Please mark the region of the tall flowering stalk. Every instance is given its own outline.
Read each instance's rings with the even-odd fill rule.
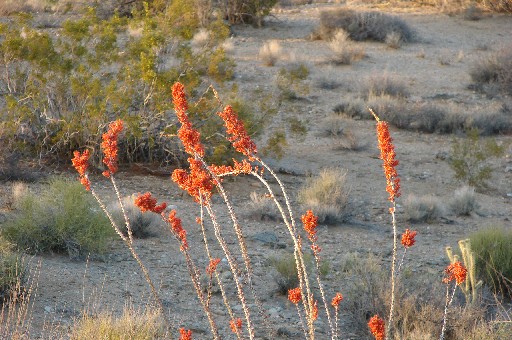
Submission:
[[[331,302],[332,307],[335,309],[335,329],[334,327],[335,332],[333,338],[337,339],[338,337],[338,323],[339,309],[339,305],[342,300],[343,300],[343,296],[342,294],[338,292],[333,298]]]
[[[440,340],[444,340],[444,334],[445,336],[448,309],[452,302],[456,291],[457,287],[461,284],[466,280],[467,273],[467,269],[459,260],[447,266],[445,270],[446,277],[442,280],[446,285],[446,299],[444,311],[443,322],[440,338]],[[449,293],[449,287],[451,281],[455,281],[451,295]]]
[[[397,229],[395,211],[396,213],[396,198],[400,197],[400,180],[396,168],[400,162],[396,158],[393,142],[389,132],[389,126],[387,122],[381,121],[377,115],[371,110],[370,111],[377,122],[376,130],[378,141],[378,145],[380,152],[380,158],[383,162],[383,168],[386,180],[386,190],[389,195],[388,199],[392,205],[389,211],[392,217],[393,235],[393,246],[391,272],[391,299],[387,330],[386,334],[389,336],[393,323],[395,300],[396,274],[397,242]]]

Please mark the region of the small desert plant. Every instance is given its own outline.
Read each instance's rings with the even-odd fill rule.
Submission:
[[[13,245],[0,235],[0,304],[11,296],[15,289],[19,286],[24,286],[25,272],[24,264],[21,257],[14,249]]]
[[[347,171],[335,167],[330,169],[323,169],[317,176],[309,178],[299,191],[298,196],[298,200],[302,205],[311,209],[318,215],[319,222],[332,223],[342,221],[348,217],[347,207],[350,189],[347,182]]]
[[[145,238],[151,236],[150,227],[159,224],[160,221],[155,214],[148,214],[142,213],[138,207],[134,203],[136,195],[132,195],[122,199],[123,208],[131,224],[132,235],[136,238]],[[121,227],[125,222],[121,206],[118,202],[114,202],[109,206],[109,210],[113,218]],[[123,229],[124,234],[128,233]]]
[[[400,34],[402,42],[411,42],[414,38],[414,33],[407,23],[398,17],[378,12],[359,12],[348,9],[338,9],[340,10],[325,11],[320,14],[320,24],[316,31],[316,35],[323,39],[327,40],[331,38],[337,30],[342,29],[346,31],[352,40],[360,41],[363,40],[372,40],[385,42],[386,38],[390,33],[394,32]]]
[[[449,202],[449,206],[452,213],[461,216],[467,216],[476,209],[479,207],[476,201],[476,197],[475,188],[468,186],[463,186],[455,191],[452,197]]]
[[[319,135],[323,137],[341,137],[344,133],[344,128],[343,119],[339,117],[327,117],[321,122],[320,130],[321,128]]]
[[[278,73],[276,81],[277,87],[280,93],[280,98],[286,100],[292,100],[300,98],[301,95],[307,95],[309,92],[309,85],[304,82],[308,77],[310,73],[308,67],[304,64],[296,64],[285,68],[281,68]]]
[[[380,96],[387,95],[394,97],[400,97],[404,98],[409,96],[409,93],[406,84],[400,79],[396,76],[392,75],[386,73],[378,76],[374,76],[367,78],[362,87],[361,91],[363,95],[367,98],[372,95],[376,96]]]
[[[252,218],[258,220],[268,220],[275,221],[281,218],[279,213],[274,203],[271,198],[264,195],[259,194],[253,191],[250,195],[250,199],[251,201],[248,206],[248,215]]]
[[[366,108],[363,100],[357,99],[356,99],[336,105],[333,109],[334,114],[349,118],[356,118],[360,119],[364,117],[368,118],[369,115]]]
[[[99,209],[93,198],[84,190],[80,184],[73,181],[55,178],[48,185],[42,188],[42,192],[37,194],[30,192],[26,192],[14,203],[15,211],[14,215],[4,226],[3,235],[20,249],[34,253],[43,252],[67,253],[69,256],[76,257],[87,255],[90,251],[93,255],[105,252],[109,239],[112,235],[107,219]]]
[[[496,292],[503,294],[503,296],[510,298],[512,293],[512,249],[510,246],[512,243],[512,231],[503,227],[495,226],[491,226],[474,233],[470,236],[471,246],[475,254],[476,258],[477,273],[481,275],[484,282]]]
[[[399,49],[402,45],[403,42],[400,33],[396,32],[391,32],[386,35],[385,42],[388,47],[394,49]]]
[[[343,30],[338,30],[333,37],[329,42],[329,46],[333,53],[332,57],[332,61],[336,64],[348,65],[355,61],[362,59],[365,55],[364,48],[358,46],[353,42],[349,38],[348,33]]]
[[[444,216],[445,212],[445,208],[442,204],[440,199],[432,195],[417,196],[415,195],[409,195],[404,202],[404,209],[407,219],[411,222],[431,222],[435,221]]]
[[[452,145],[452,149],[450,161],[450,165],[455,174],[455,179],[465,182],[469,185],[478,188],[483,188],[487,186],[487,180],[491,178],[492,174],[492,168],[488,163],[488,159],[492,157],[499,157],[504,153],[505,147],[497,143],[495,139],[489,138],[485,140],[481,140],[477,129],[472,129],[467,131],[467,137],[459,141],[454,141]]]
[[[277,61],[282,58],[282,50],[279,42],[275,40],[270,40],[272,41],[265,42],[259,51],[259,58],[265,66],[274,66]]]
[[[131,308],[126,308],[120,317],[116,317],[108,313],[101,313],[98,315],[92,316],[85,314],[72,327],[70,339],[77,340],[112,339],[129,339],[138,340],[161,339],[170,337],[166,324],[160,312],[156,310],[147,310],[142,312],[134,310]]]
[[[512,95],[512,49],[508,46],[492,54],[485,59],[483,59],[474,64],[470,72],[471,78],[476,85],[478,87],[486,90],[486,86],[495,87],[500,91],[508,95]]]

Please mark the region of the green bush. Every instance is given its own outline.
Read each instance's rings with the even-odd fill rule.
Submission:
[[[113,234],[113,230],[103,213],[90,193],[84,190],[82,185],[76,180],[53,179],[40,193],[25,192],[14,204],[15,210],[14,215],[5,225],[2,231],[3,236],[16,245],[18,249],[32,253],[48,252],[65,253],[72,257],[80,257],[89,253],[96,254],[101,254],[105,252],[110,238]]]
[[[462,140],[453,142],[450,160],[450,165],[455,174],[455,178],[464,182],[471,186],[478,188],[483,188],[487,186],[487,180],[491,178],[492,174],[492,169],[487,160],[492,157],[498,157],[504,154],[505,147],[502,145],[498,145],[495,139],[489,138],[484,141],[481,140],[477,129],[472,129],[467,132],[467,137]]]
[[[483,281],[496,292],[500,293],[510,298],[512,293],[512,230],[501,227],[492,226],[470,235],[471,245],[475,254],[477,270],[478,275],[482,276]]]
[[[290,100],[299,99],[301,95],[307,95],[309,92],[309,85],[304,82],[308,77],[310,72],[307,66],[303,64],[296,64],[288,67],[284,67],[279,70],[276,81],[277,87],[280,93],[280,98],[283,100]]]
[[[246,23],[250,23],[260,27],[262,26],[264,17],[268,15],[273,7],[276,5],[278,0],[232,0],[228,1],[221,1],[220,8],[224,16],[231,24]]]
[[[13,249],[13,245],[0,235],[0,303],[10,297],[15,290],[19,290],[23,286],[25,279],[25,270],[23,262],[19,254],[16,253]]]

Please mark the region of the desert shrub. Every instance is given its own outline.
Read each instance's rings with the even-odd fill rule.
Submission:
[[[400,33],[396,32],[391,32],[386,35],[385,42],[386,44],[389,48],[398,49],[401,47],[403,42]]]
[[[263,18],[268,15],[273,7],[277,4],[278,0],[232,0],[230,1],[221,1],[219,5],[221,11],[223,15],[231,24],[246,23],[250,23],[259,27],[263,25]]]
[[[284,156],[285,149],[288,145],[285,132],[280,130],[271,135],[267,141],[267,144],[263,147],[262,152],[264,155],[277,157],[275,158],[280,159]]]
[[[280,98],[286,100],[291,100],[298,99],[302,95],[307,95],[309,92],[309,85],[304,82],[308,77],[310,73],[308,67],[304,64],[295,64],[280,69],[277,75],[276,81],[277,87],[280,93]]]
[[[481,3],[487,8],[493,11],[498,12],[512,13],[512,1],[510,0],[478,0],[479,3]]]
[[[433,222],[439,219],[444,216],[445,212],[445,208],[442,203],[440,199],[432,195],[417,196],[413,195],[409,195],[404,202],[404,211],[406,215],[407,220],[411,222]]]
[[[4,226],[2,233],[5,238],[15,244],[18,249],[33,253],[48,252],[66,253],[73,257],[79,257],[90,253],[94,255],[104,253],[111,235],[112,231],[108,220],[100,210],[96,202],[88,192],[84,191],[82,186],[78,182],[55,178],[48,185],[44,187],[40,193],[24,192],[14,205],[15,209],[14,215]]]
[[[504,134],[508,134],[512,132],[512,112],[507,112],[506,108],[495,112],[489,112],[485,111],[477,113],[471,116],[467,117],[465,124],[466,127],[478,130],[479,134],[484,136],[487,135]]]
[[[323,120],[322,121],[320,125],[320,131],[319,135],[323,137],[341,137],[344,133],[343,119],[339,117],[328,117]]]
[[[449,206],[452,213],[461,216],[466,216],[479,207],[476,201],[476,197],[475,188],[468,186],[463,186],[455,191],[449,202]]]
[[[85,314],[73,326],[70,333],[70,338],[74,340],[85,339],[83,340],[106,339],[123,339],[144,340],[166,338],[170,337],[168,329],[160,312],[152,310],[138,311],[126,307],[121,317],[116,317],[109,313],[103,313],[93,316]]]
[[[278,41],[274,40],[270,40],[272,41],[265,42],[259,51],[259,57],[265,66],[273,66],[281,57],[282,52],[281,47]]]
[[[21,257],[14,249],[13,245],[9,242],[0,234],[0,304],[11,296],[14,290],[20,288],[24,283],[26,274],[23,261]]]
[[[362,100],[356,99],[336,105],[333,109],[334,114],[349,118],[356,118],[361,119],[368,114],[365,104]]]
[[[287,119],[289,130],[292,135],[296,137],[304,137],[307,133],[308,129],[306,123],[296,117],[291,117]]]
[[[136,238],[145,238],[152,235],[149,227],[157,225],[160,221],[159,215],[148,213],[142,213],[140,209],[134,203],[135,195],[123,197],[122,201],[123,207],[130,222],[130,226],[132,231],[132,235]],[[120,205],[117,201],[108,207],[108,208],[117,225],[121,227],[125,225],[125,219]],[[127,236],[126,228],[122,228],[122,229]]]
[[[284,295],[288,293],[288,290],[298,287],[299,285],[296,262],[293,254],[287,254],[280,257],[271,257],[269,260],[270,264],[275,270],[274,279],[278,286],[278,292]],[[324,277],[330,272],[330,264],[326,261],[322,261],[320,268],[320,276]],[[311,270],[314,266],[313,262],[314,260],[312,256],[306,253],[304,255],[304,259],[307,269]]]
[[[341,169],[334,168],[330,169],[323,169],[314,177],[309,178],[301,188],[298,194],[298,200],[304,208],[313,210],[318,217],[319,223],[333,223],[345,220],[348,216],[347,207],[350,188],[348,187],[347,178],[347,172]]]
[[[124,162],[170,161],[180,157],[181,150],[175,139],[167,137],[176,133],[179,124],[171,114],[172,104],[167,99],[170,83],[180,78],[188,87],[191,97],[196,99],[205,89],[195,90],[207,79],[206,83],[221,83],[232,78],[234,63],[226,54],[222,45],[229,34],[229,28],[220,19],[210,21],[203,31],[209,33],[206,48],[194,49],[188,40],[201,28],[196,16],[188,16],[187,11],[195,10],[189,1],[175,1],[165,10],[154,10],[155,3],[125,18],[114,15],[104,20],[93,8],[79,17],[65,21],[58,36],[51,36],[48,32],[36,29],[30,15],[19,15],[9,22],[0,24],[0,92],[4,94],[0,107],[0,140],[10,150],[31,155],[68,158],[71,149],[91,148],[96,159],[102,128],[114,118],[121,118],[126,122],[127,128],[120,143]],[[204,111],[196,111],[193,119],[201,122],[212,120]],[[217,132],[222,123],[215,119],[211,124],[204,125]],[[208,103],[216,108],[217,101],[211,100],[203,103],[201,109]],[[174,12],[170,9],[181,4],[186,6]],[[205,135],[216,136],[210,131],[201,131]]]
[[[512,96],[512,50],[510,46],[508,46],[492,54],[486,58],[482,59],[475,63],[470,71],[471,78],[478,88],[489,91],[496,87],[499,91]]]
[[[264,195],[259,194],[253,191],[250,195],[250,202],[248,206],[248,216],[254,219],[259,220],[268,220],[273,221],[280,220],[281,216],[272,199]]]
[[[512,249],[509,244],[512,244],[512,230],[502,227],[492,226],[473,233],[470,237],[472,250],[474,251],[476,259],[477,273],[482,276],[483,281],[496,292],[503,294],[506,297],[510,298],[512,293]]]
[[[320,16],[320,24],[316,31],[316,35],[325,40],[329,39],[335,34],[337,30],[342,29],[346,31],[352,40],[360,41],[365,40],[372,40],[385,42],[387,35],[393,32],[400,34],[402,42],[411,42],[414,38],[414,33],[407,23],[398,17],[378,12],[360,12],[345,8],[341,9],[328,11],[323,11]]]
[[[333,54],[331,58],[332,62],[336,64],[348,65],[355,61],[362,59],[365,55],[364,48],[358,46],[353,42],[349,40],[348,34],[343,30],[338,30],[328,44]]]
[[[495,139],[489,137],[485,140],[481,140],[478,130],[474,129],[467,130],[466,138],[459,140],[455,140],[452,144],[452,149],[450,157],[450,166],[455,173],[455,178],[466,183],[471,186],[478,188],[483,188],[487,186],[487,181],[492,177],[492,168],[488,163],[488,159],[492,157],[499,157],[504,153],[505,147],[497,143]]]
[[[361,92],[367,99],[370,95],[379,96],[388,95],[394,97],[400,97],[404,98],[409,96],[409,92],[405,83],[400,79],[396,76],[388,74],[381,74],[383,75],[374,76],[367,78],[363,85],[362,84]]]

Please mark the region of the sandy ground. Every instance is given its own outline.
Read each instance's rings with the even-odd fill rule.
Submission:
[[[358,90],[367,78],[385,73],[395,76],[405,81],[411,94],[408,99],[409,104],[431,102],[468,113],[499,107],[500,102],[468,89],[470,81],[468,71],[473,62],[509,43],[512,35],[512,18],[498,15],[488,16],[479,21],[468,21],[442,14],[409,11],[400,15],[418,33],[419,41],[394,50],[381,43],[363,42],[367,57],[349,66],[334,66],[328,62],[330,51],[325,41],[307,39],[318,23],[319,10],[335,6],[306,6],[279,11],[268,19],[264,28],[240,27],[235,29],[233,56],[237,63],[236,78],[242,92],[250,97],[256,88],[272,93],[275,89],[275,76],[279,69],[294,61],[305,63],[311,72],[307,82],[311,90],[305,99],[282,105],[270,125],[270,129],[282,125],[289,116],[296,116],[308,126],[308,135],[303,138],[290,138],[283,159],[268,159],[271,165],[293,174],[281,175],[294,203],[296,216],[301,210],[296,202],[296,194],[308,174],[315,174],[324,167],[340,167],[348,170],[350,220],[343,223],[319,226],[318,238],[323,250],[323,259],[331,263],[331,270],[325,280],[326,289],[331,295],[345,286],[343,273],[339,270],[347,253],[353,253],[364,258],[371,254],[384,266],[389,265],[392,239],[384,179],[376,145],[374,121],[347,120],[343,122],[344,129],[353,133],[363,147],[356,151],[334,149],[335,137],[320,137],[322,122],[341,101],[358,97]],[[138,267],[120,241],[115,241],[105,261],[74,261],[59,255],[36,256],[31,260],[35,267],[39,263],[37,294],[33,298],[33,335],[39,334],[42,322],[58,321],[64,329],[85,309],[93,312],[106,309],[118,312],[129,302],[136,306],[143,306],[148,299],[149,291]],[[477,194],[479,211],[468,217],[449,216],[432,224],[407,224],[399,200],[398,223],[400,228],[410,227],[418,231],[417,244],[410,252],[412,271],[440,279],[447,262],[444,246],[456,247],[456,242],[474,231],[494,223],[511,229],[512,193],[511,148],[504,157],[492,161],[494,171],[490,190]],[[207,337],[208,324],[205,317],[200,313],[178,246],[165,229],[155,226],[155,237],[137,241],[136,247],[158,287],[165,307],[169,309],[173,325],[191,328],[199,339]],[[446,202],[461,184],[456,181],[447,162],[437,157],[444,152],[449,154],[454,135],[427,134],[393,129],[391,134],[395,140],[404,200],[409,194],[424,195],[431,194]],[[255,285],[275,329],[282,328],[280,338],[295,338],[301,334],[294,308],[284,296],[278,294],[273,271],[267,259],[289,253],[292,247],[280,222],[245,219],[243,224],[256,273]],[[148,191],[175,206],[189,234],[189,242],[201,268],[207,264],[202,251],[201,236],[194,221],[200,210],[189,197],[183,196],[169,178],[121,172],[118,177],[124,195]],[[251,178],[239,178],[226,184],[236,208],[244,217],[251,192],[265,193],[263,187]],[[265,67],[258,59],[258,51],[264,42],[272,39],[279,40],[286,56],[273,67]],[[231,247],[236,248],[232,229],[218,199],[214,201]],[[366,336],[353,329],[348,321],[342,321],[342,339],[361,339]],[[263,232],[269,232],[277,237],[279,246],[264,243],[253,238]],[[332,90],[321,89],[317,83],[326,79],[342,83],[339,88]],[[318,323],[319,339],[327,338],[327,321],[321,313]],[[222,329],[229,334],[225,311],[215,311]],[[98,179],[102,194],[111,195],[106,181]],[[498,142],[511,142],[511,136],[496,136]],[[223,261],[219,268],[228,280],[227,266]],[[213,304],[219,305],[219,296],[215,294]],[[242,317],[240,308],[234,311]]]

